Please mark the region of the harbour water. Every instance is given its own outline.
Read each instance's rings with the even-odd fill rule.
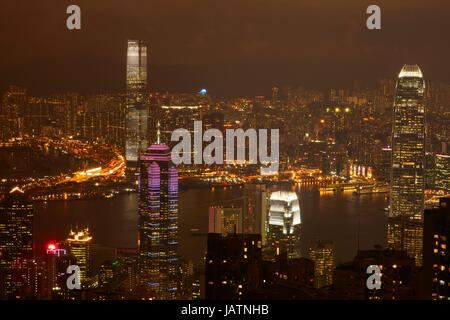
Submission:
[[[307,256],[307,249],[311,240],[331,240],[335,242],[335,255],[337,264],[351,261],[357,252],[359,234],[359,249],[371,249],[378,244],[384,246],[386,241],[386,217],[383,210],[387,205],[386,194],[369,194],[357,195],[350,191],[321,193],[316,187],[296,187],[300,202],[302,226],[301,231],[301,251],[303,256]],[[72,226],[89,226],[96,245],[93,256],[93,269],[97,269],[101,261],[114,258],[114,248],[137,248],[137,194],[124,194],[110,199],[92,199],[88,200],[36,202],[35,221],[36,252],[42,252],[48,242],[64,240]],[[179,251],[182,258],[198,263],[202,261],[206,248],[206,235],[208,224],[208,207],[217,202],[242,196],[242,187],[196,188],[179,191]],[[197,235],[192,233],[190,229],[198,229]]]

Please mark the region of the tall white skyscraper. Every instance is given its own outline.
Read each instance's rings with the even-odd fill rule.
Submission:
[[[422,259],[424,194],[425,152],[425,114],[424,97],[425,85],[422,72],[417,65],[404,65],[398,77],[394,104],[392,124],[392,157],[390,207],[388,223],[388,247],[393,249],[406,251],[410,256],[414,257],[417,265],[421,265]]]
[[[127,165],[136,168],[140,153],[145,151],[148,146],[147,130],[148,120],[148,97],[146,96],[147,84],[147,47],[141,40],[128,40],[127,59],[126,84],[127,95],[126,96],[126,116],[125,125],[126,129],[125,150]]]
[[[299,250],[300,228],[301,223],[300,210],[298,198],[296,192],[286,191],[271,192],[270,198],[269,211],[267,223],[268,235],[267,244],[271,247],[272,251],[278,253],[281,251],[286,251],[289,258],[295,258],[299,256]]]

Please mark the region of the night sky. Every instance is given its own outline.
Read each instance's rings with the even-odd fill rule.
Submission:
[[[194,92],[206,86],[212,94],[226,96],[268,94],[273,85],[302,85],[308,88],[351,87],[354,79],[362,80],[363,85],[372,86],[378,78],[396,77],[403,63],[420,64],[426,79],[450,82],[450,0],[390,0],[376,1],[354,0],[143,0],[0,0],[0,91],[4,90],[10,84],[25,86],[32,94],[45,94],[69,91],[83,93],[118,92],[125,89],[126,39],[142,39],[149,45],[149,90],[178,92]],[[368,30],[366,26],[366,7],[374,3],[381,7],[382,30]],[[81,31],[71,31],[66,28],[66,7],[72,4],[81,6]]]

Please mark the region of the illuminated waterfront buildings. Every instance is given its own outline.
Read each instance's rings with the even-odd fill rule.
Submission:
[[[425,86],[421,69],[416,65],[404,65],[397,80],[396,94],[393,111],[392,132],[392,160],[390,206],[388,226],[388,247],[397,250],[404,250],[411,256],[415,258],[416,264],[420,265],[422,260],[423,215],[424,201],[425,137],[425,108],[423,100]]]
[[[127,60],[126,83],[127,94],[126,97],[126,114],[125,119],[126,137],[125,146],[126,160],[129,166],[136,166],[138,161],[140,152],[144,152],[148,144],[147,136],[148,114],[148,98],[146,97],[147,81],[147,47],[141,40],[128,40]]]
[[[310,245],[309,250],[309,257],[314,263],[314,287],[319,288],[326,286],[331,285],[333,281],[334,259],[334,243],[332,242],[313,241]]]
[[[272,253],[276,252],[278,254],[282,251],[286,251],[289,258],[295,258],[299,256],[299,250],[300,228],[301,222],[299,202],[295,192],[285,191],[278,191],[276,192],[272,192],[270,196],[268,220],[266,227],[268,228],[268,239],[267,244],[271,247]]]
[[[424,213],[424,247],[423,272],[424,278],[422,299],[445,300],[450,299],[450,255],[449,251],[450,223],[450,198],[441,198],[439,207],[431,209],[426,209]]]
[[[138,209],[139,213],[138,232],[138,260],[140,284],[157,299],[173,299],[177,297],[178,237],[178,173],[171,161],[170,148],[159,142],[147,148],[147,152],[141,156],[140,161]]]
[[[13,188],[0,203],[0,298],[4,297],[9,298],[22,297],[27,293],[24,291],[36,291],[31,287],[33,276],[33,219],[34,215],[33,208],[33,204],[21,190],[17,188]]]
[[[76,259],[76,265],[78,265],[80,269],[80,282],[82,283],[89,276],[90,272],[91,245],[92,238],[90,234],[88,228],[73,231],[71,230],[68,237],[65,242],[65,245],[70,252]]]

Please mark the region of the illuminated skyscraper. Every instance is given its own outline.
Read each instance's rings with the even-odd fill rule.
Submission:
[[[421,265],[422,261],[424,186],[425,148],[425,108],[423,101],[425,86],[421,69],[416,65],[404,65],[397,80],[396,93],[393,112],[392,131],[392,156],[391,179],[390,210],[388,224],[388,248],[406,251],[410,256],[414,257],[417,265]]]
[[[446,155],[438,154],[435,159],[436,167],[436,177],[435,184],[436,188],[446,191],[450,190],[450,156]]]
[[[90,266],[91,242],[92,238],[90,234],[88,229],[80,229],[82,230],[71,231],[68,238],[65,243],[70,252],[76,259],[76,265],[78,265],[80,269],[80,282],[82,283],[86,278],[89,274]]]
[[[126,138],[125,147],[127,164],[132,167],[137,165],[140,152],[144,152],[148,144],[147,135],[148,113],[148,99],[146,95],[147,83],[147,47],[139,40],[128,40],[127,61],[126,87],[127,91],[126,102],[126,118],[125,122],[126,132]]]
[[[178,257],[177,253],[178,241],[178,173],[171,161],[170,148],[158,143],[150,146],[140,159],[139,188],[139,202],[138,207],[139,213],[138,258],[140,285],[145,287],[157,299],[173,299],[177,297],[177,275]]]
[[[268,222],[266,225],[268,237],[267,241],[273,252],[280,253],[280,251],[286,251],[289,258],[295,258],[299,256],[299,250],[300,228],[301,220],[299,202],[295,192],[279,191],[272,193],[270,197],[270,204],[268,218]]]
[[[332,281],[334,266],[334,242],[328,242],[314,241],[310,243],[309,252],[309,258],[314,261],[314,287],[319,288],[326,286],[331,285],[333,281]]]
[[[0,297],[10,297],[23,296],[31,284],[32,278],[33,252],[33,204],[20,189],[14,188],[6,195],[5,199],[0,202]]]
[[[40,262],[40,270],[42,274],[39,293],[40,298],[56,300],[63,299],[71,299],[70,289],[67,288],[67,280],[70,275],[66,274],[67,267],[70,265],[76,265],[76,258],[72,255],[67,253],[66,249],[59,248],[56,243],[49,243],[46,250],[46,254]]]

